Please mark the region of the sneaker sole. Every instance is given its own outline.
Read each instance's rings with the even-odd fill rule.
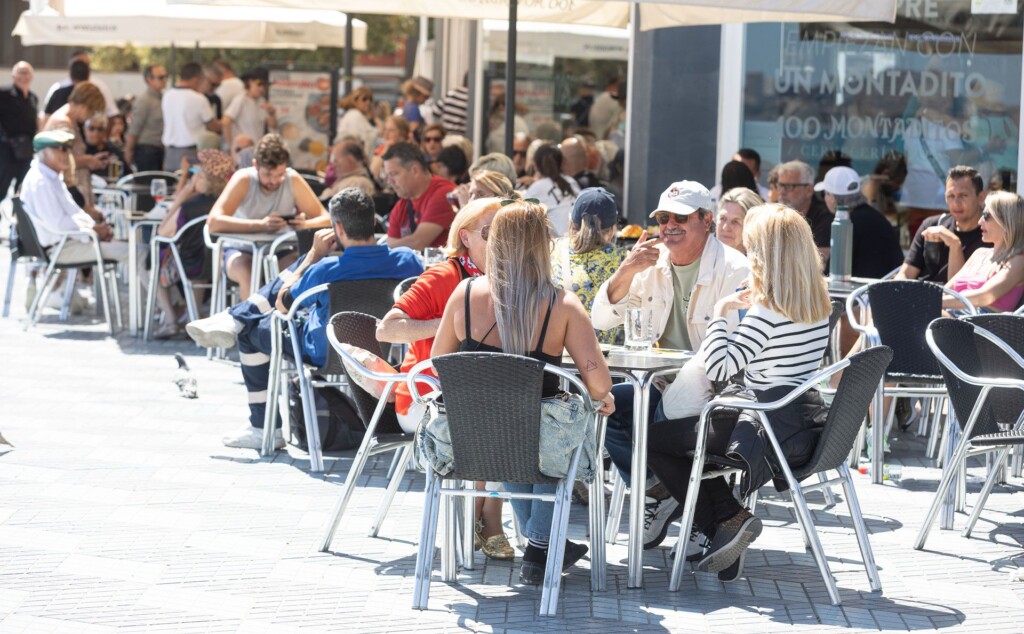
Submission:
[[[185,328],[188,335],[197,343],[201,346],[207,348],[230,348],[234,346],[236,342],[236,335],[218,331],[212,332],[206,332],[188,323]]]
[[[654,539],[644,544],[644,550],[652,549],[658,546],[663,542],[672,523],[680,518],[683,513],[683,504],[679,504],[676,509],[665,522],[658,536]]]
[[[736,581],[742,577],[745,555],[747,551],[743,550],[737,560],[731,566],[720,572],[718,574],[719,581],[723,583],[731,583]],[[736,568],[735,573],[730,570],[734,567]]]
[[[534,563],[539,569],[539,577],[531,577],[524,576],[521,569],[519,578],[520,582],[527,585],[542,585],[544,578],[546,564],[541,564],[534,562],[523,562],[524,566],[528,563]],[[567,549],[563,559],[563,564],[561,572],[565,572],[586,555],[589,551],[589,547],[583,544],[583,548],[579,549],[577,557],[571,557]]]
[[[755,517],[750,517],[733,538],[720,548],[703,559],[698,564],[698,569],[705,572],[720,572],[730,567],[744,552],[749,546],[760,534],[762,530],[762,523]]]

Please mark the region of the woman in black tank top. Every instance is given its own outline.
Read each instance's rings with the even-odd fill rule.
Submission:
[[[600,404],[600,413],[606,415],[614,411],[610,376],[587,312],[575,295],[557,291],[551,280],[550,224],[543,206],[523,201],[508,205],[498,213],[487,231],[487,275],[461,283],[448,301],[431,353],[433,357],[458,351],[488,351],[524,355],[560,367],[562,351],[568,350],[594,402]],[[578,478],[592,477],[591,464],[597,460],[592,428],[578,398],[560,392],[556,376],[545,377],[542,406],[540,462],[547,475],[564,478],[572,448],[582,446]],[[526,500],[512,500],[513,509],[529,542],[519,578],[523,583],[540,584],[543,580],[554,503]],[[516,492],[554,493],[555,485],[503,484],[504,490]],[[587,553],[585,544],[566,544],[563,570]],[[473,332],[473,324],[492,324],[484,331]]]

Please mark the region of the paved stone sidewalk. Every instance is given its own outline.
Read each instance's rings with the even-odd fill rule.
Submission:
[[[745,580],[724,586],[713,575],[687,574],[682,592],[668,593],[670,537],[664,547],[645,553],[646,589],[626,590],[625,546],[610,546],[609,591],[591,594],[586,559],[564,578],[558,618],[538,618],[539,589],[519,585],[516,564],[478,560],[477,569],[460,575],[458,586],[441,583],[436,564],[428,611],[410,609],[423,483],[421,474],[408,474],[378,539],[366,537],[391,456],[379,457],[356,493],[329,554],[317,553],[316,542],[354,452],[328,457],[326,475],[310,475],[304,454],[293,449],[262,460],[255,451],[225,449],[219,436],[244,423],[247,407],[237,368],[207,360],[183,340],[145,345],[122,334],[112,340],[93,315],[59,325],[52,310],[32,332],[20,330],[22,288],[20,282],[10,319],[0,321],[1,431],[17,448],[0,456],[0,632],[105,632],[110,631],[285,632],[338,630],[348,632],[440,631],[711,632],[933,630],[996,632],[1024,632],[1024,584],[1010,581],[1024,562],[1024,496],[1020,479],[996,489],[972,539],[934,529],[924,553],[910,547],[940,473],[922,459],[922,443],[910,434],[897,435],[893,455],[904,464],[901,486],[874,486],[858,474],[857,484],[883,581],[883,593],[870,593],[844,506],[824,510],[821,495],[811,497],[824,544],[843,596],[842,608],[831,607],[811,556],[806,554],[785,497],[766,490],[758,509],[766,528],[748,556]],[[185,352],[198,377],[199,399],[180,399],[172,382],[175,351]],[[572,507],[572,538],[585,538],[586,509]],[[982,469],[971,468],[969,489],[978,490]],[[7,252],[0,248],[1,274],[6,275]]]

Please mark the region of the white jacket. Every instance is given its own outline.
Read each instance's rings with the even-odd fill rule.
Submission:
[[[720,242],[713,236],[709,235],[701,256],[699,270],[689,305],[687,320],[688,332],[692,347],[696,350],[705,337],[707,325],[712,320],[714,307],[718,300],[734,292],[749,275],[749,263],[744,255]],[[608,299],[608,280],[599,288],[592,307],[592,321],[595,329],[604,330],[623,324],[626,308],[652,308],[656,342],[663,336],[674,302],[672,273],[668,249],[660,243],[658,263],[634,276],[627,294],[620,302],[613,304]],[[738,314],[733,310],[727,317],[728,330],[732,330],[738,324]]]

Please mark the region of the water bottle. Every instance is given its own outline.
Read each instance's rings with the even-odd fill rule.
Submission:
[[[902,477],[902,469],[901,465],[897,465],[883,464],[883,481],[888,481],[898,486],[900,484]],[[863,465],[858,468],[859,473],[871,477],[871,465]]]
[[[830,263],[830,275],[833,281],[846,281],[852,276],[852,247],[853,227],[850,221],[848,208],[844,206],[838,206],[831,228]]]

